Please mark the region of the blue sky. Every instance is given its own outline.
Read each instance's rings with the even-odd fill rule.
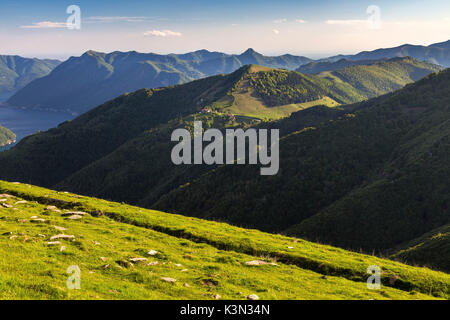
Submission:
[[[344,0],[317,0],[313,1],[291,0],[267,1],[246,0],[148,1],[131,0],[125,1],[33,1],[2,0],[0,4],[0,39],[2,43],[1,53],[28,56],[65,58],[71,55],[79,55],[90,49],[99,51],[134,50],[143,52],[178,53],[201,49],[238,53],[250,47],[264,54],[292,53],[316,57],[342,53],[351,53],[383,47],[390,47],[406,43],[427,44],[450,39],[450,0],[411,1],[401,0],[348,1]],[[65,9],[70,5],[78,5],[81,10],[81,30],[67,30],[65,23],[68,17]],[[375,19],[374,12],[367,14],[367,8],[374,4],[380,11],[380,22],[368,24],[368,18]]]

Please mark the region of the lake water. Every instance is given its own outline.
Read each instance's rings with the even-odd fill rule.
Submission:
[[[74,118],[72,114],[54,112],[19,109],[7,107],[0,105],[0,125],[1,125],[13,131],[17,137],[17,143],[23,138],[39,131],[44,131],[54,127],[63,122]],[[4,147],[0,147],[0,151],[4,151],[14,146],[14,144]]]

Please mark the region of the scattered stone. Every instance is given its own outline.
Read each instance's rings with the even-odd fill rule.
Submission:
[[[6,199],[0,199],[0,202],[6,202],[8,200]]]
[[[110,268],[110,264],[107,264],[100,267],[103,269],[107,269]]]
[[[8,194],[0,194],[0,198],[13,198],[13,196]]]
[[[294,247],[289,246],[286,248],[290,249],[294,249]]]
[[[212,297],[217,300],[221,299],[221,295],[217,294],[216,294]]]
[[[253,266],[263,265],[267,265],[278,266],[277,264],[270,262],[259,260],[252,260],[254,261],[250,261],[246,262],[246,265]]]
[[[15,205],[20,204],[24,204],[28,202],[25,200],[20,200],[22,201],[17,201],[15,204]]]
[[[82,216],[78,215],[73,215],[66,218],[72,220],[77,220],[82,219]]]
[[[183,285],[184,287],[189,288],[190,286],[188,283],[184,283]]]
[[[6,232],[1,235],[8,236],[6,235],[11,235],[14,233],[10,232]]]
[[[39,217],[37,216],[34,216],[30,217],[30,219],[37,219]]]
[[[55,241],[51,242],[47,242],[47,245],[60,245],[60,242],[58,241]]]
[[[29,220],[31,221],[29,222],[36,223],[43,223],[47,220],[40,218],[34,218]]]
[[[151,250],[150,250],[147,254],[151,256],[153,256],[157,254],[158,252],[159,251]]]
[[[17,222],[21,223],[25,223],[29,221],[26,219],[18,219]]]
[[[149,259],[137,257],[133,257],[135,258],[130,258],[129,260],[134,263],[138,263],[147,261]]]
[[[61,246],[60,251],[61,252],[65,250],[67,248],[65,246]]]
[[[116,262],[118,266],[118,267],[123,268],[121,267],[128,268],[132,268],[134,267],[133,263],[132,263],[128,261],[121,260],[117,260]]]
[[[327,277],[328,276],[325,275],[321,276],[321,279],[327,279]]]
[[[44,238],[47,236],[43,234],[38,234],[35,236]]]
[[[14,240],[19,236],[14,235],[12,236],[10,236],[9,238],[10,240]]]
[[[69,229],[66,228],[54,225],[53,227],[58,230],[61,231],[65,231]]]
[[[9,204],[5,203],[2,203],[2,206],[6,208],[13,208],[13,206]]]
[[[144,265],[149,266],[154,266],[159,264],[159,262],[158,261],[155,261],[147,263]]]
[[[58,234],[58,235],[51,236],[50,239],[51,240],[62,239],[67,240],[71,240],[75,239],[75,236],[73,235]]]
[[[247,295],[247,300],[259,300],[259,297],[257,295],[253,294],[252,294],[248,296]]]
[[[78,211],[72,211],[68,212],[65,212],[60,215],[64,217],[66,216],[70,216],[74,215],[83,216],[88,214],[89,213]]]
[[[100,260],[103,261],[107,261],[107,258],[103,257],[99,257]]]
[[[218,285],[218,281],[211,279],[204,279],[201,281],[203,285],[208,286],[216,286]]]
[[[175,264],[176,267],[182,267],[182,265],[180,264]]]
[[[47,211],[60,212],[62,211],[60,210],[55,206],[48,206],[44,209]]]
[[[181,272],[187,272],[188,270],[189,269],[185,269],[181,270]]]
[[[175,283],[177,280],[176,279],[168,277],[163,277],[160,279],[166,282],[173,283]]]

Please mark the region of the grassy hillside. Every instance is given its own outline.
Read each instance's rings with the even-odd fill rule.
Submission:
[[[450,272],[450,261],[449,256],[445,253],[450,252],[450,225],[446,225],[435,229],[416,239],[412,240],[397,247],[395,253],[391,255],[391,259],[397,259],[402,261],[406,261],[411,264],[426,266],[439,266],[440,269],[446,272]]]
[[[0,174],[1,178],[23,181],[45,186],[56,186],[87,194],[150,206],[160,196],[185,183],[199,173],[195,170],[187,174],[188,168],[175,168],[170,161],[170,134],[176,127],[183,127],[191,121],[194,114],[198,118],[198,113],[203,107],[212,111],[206,123],[212,122],[211,126],[219,128],[226,126],[251,126],[259,119],[266,120],[287,117],[293,112],[319,105],[335,107],[341,103],[361,101],[366,97],[353,87],[338,80],[323,79],[319,77],[303,75],[295,72],[251,65],[242,68],[227,76],[220,75],[165,89],[141,90],[135,93],[122,96],[54,129],[28,137],[15,148],[0,155]],[[229,114],[238,115],[236,121],[225,121]]]
[[[442,69],[440,67],[424,62],[420,62],[411,58],[396,58],[384,61],[380,61],[367,65],[350,66],[339,70],[333,71],[332,75],[349,84],[361,92],[369,98],[372,98],[384,94],[388,92],[397,90],[403,87],[407,84],[421,79],[430,73],[431,69],[433,73]],[[327,72],[322,76],[327,77]]]
[[[285,232],[354,249],[385,250],[416,238],[448,222],[445,193],[448,164],[445,157],[448,111],[447,72],[418,83],[394,94],[347,107],[339,106],[346,99],[362,100],[360,91],[339,79],[329,79],[255,66],[246,66],[229,75],[222,75],[162,89],[144,90],[122,96],[54,129],[28,137],[11,150],[0,154],[0,177],[6,180],[25,182],[138,205],[203,218],[219,220],[272,232]],[[194,120],[202,120],[205,128],[215,127],[221,129],[233,127],[280,128],[282,137],[280,173],[273,177],[261,177],[257,166],[222,167],[206,166],[175,166],[170,159],[170,152],[175,143],[170,143],[170,135],[175,128],[191,128]],[[366,211],[379,227],[373,228],[360,213]],[[361,204],[370,204],[370,210],[361,209],[355,195],[364,199]],[[419,162],[428,153],[433,154],[432,161]],[[410,154],[411,166],[405,166],[404,154]],[[397,189],[393,190],[388,181],[399,181]],[[287,119],[282,117],[296,110],[300,110]],[[314,106],[326,103],[334,108]],[[405,228],[402,220],[410,216]],[[209,112],[201,113],[205,107]],[[406,177],[398,180],[397,175]]]
[[[61,62],[56,60],[45,60],[25,58],[17,56],[0,55],[0,98],[4,98],[9,96],[26,86],[29,83],[34,80],[46,76]]]
[[[186,214],[203,218],[223,220],[248,227],[254,227],[273,232],[281,232],[327,242],[347,248],[382,251],[418,237],[449,222],[449,204],[448,183],[450,179],[449,154],[450,71],[446,70],[390,95],[344,108],[344,114],[304,130],[303,123],[298,123],[298,131],[283,137],[280,143],[280,172],[274,177],[261,177],[256,166],[224,166],[209,172],[161,198],[154,206],[161,210]],[[445,256],[449,257],[446,252],[434,252]],[[431,264],[436,268],[441,268],[440,264]],[[296,119],[301,119],[301,111]]]
[[[76,195],[64,192],[57,192],[28,185],[0,181],[0,250],[7,258],[0,261],[0,298],[5,299],[237,299],[245,299],[253,293],[261,299],[424,299],[450,298],[450,275],[405,265],[399,263],[287,237],[237,228],[221,223],[209,222]],[[366,268],[371,265],[378,265],[382,270],[382,290],[369,290],[366,286]],[[77,265],[81,271],[81,290],[69,290],[66,286],[68,266]],[[79,219],[71,219],[74,211],[78,212]]]
[[[149,54],[134,52],[119,52],[105,53],[89,51],[79,57],[72,57],[64,62],[49,75],[31,83],[8,100],[9,104],[15,106],[56,110],[80,114],[96,106],[125,93],[135,91],[142,88],[155,88],[175,85],[214,75],[233,72],[247,64],[259,64],[270,67],[294,69],[312,60],[302,57],[289,56],[271,57],[266,57],[250,49],[240,55],[231,55],[203,50],[181,55],[172,54],[168,55]]]
[[[16,138],[16,135],[10,130],[4,127],[0,126],[0,147],[10,144],[15,142]]]
[[[346,59],[341,59],[336,61],[314,61],[299,67],[295,71],[306,74],[318,74],[326,71],[330,72],[342,69],[350,66],[361,65],[366,65],[373,64],[377,60],[358,60],[354,61]]]

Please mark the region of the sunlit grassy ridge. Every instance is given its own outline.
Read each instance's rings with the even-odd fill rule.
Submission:
[[[0,126],[0,147],[14,142],[16,140],[16,136],[12,131],[7,128]]]
[[[439,265],[441,269],[447,272],[450,272],[450,261],[447,254],[444,253],[450,252],[450,225],[446,225],[436,229],[418,238],[408,242],[398,247],[396,251],[391,257],[395,259],[400,259],[403,261],[420,265]]]
[[[5,205],[0,210],[0,247],[2,258],[0,264],[0,298],[17,298],[62,299],[66,298],[93,299],[105,298],[166,299],[244,299],[252,293],[263,299],[429,299],[431,295],[448,298],[450,293],[450,275],[407,265],[287,237],[238,228],[225,224],[200,220],[67,193],[53,191],[28,185],[0,182],[0,197]],[[371,264],[381,267],[383,286],[380,291],[367,289],[365,282],[367,278],[366,270]],[[66,268],[71,265],[78,265],[81,270],[81,290],[68,290]],[[75,210],[90,213],[79,220],[72,221],[62,216],[64,212]],[[58,234],[73,235],[74,239],[61,241],[56,245],[49,245],[50,237]],[[261,260],[277,264],[250,266],[245,262]],[[132,258],[147,258],[144,262],[130,264]],[[49,204],[56,206],[61,212],[45,210]],[[57,230],[55,226],[68,229],[64,231]],[[149,254],[150,250],[158,251],[153,255]]]

